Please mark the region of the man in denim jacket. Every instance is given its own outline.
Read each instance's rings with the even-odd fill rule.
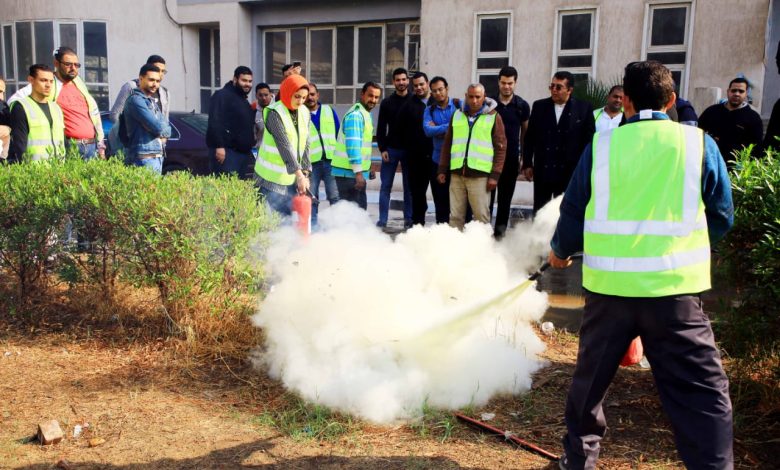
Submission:
[[[162,173],[162,166],[164,142],[171,134],[170,125],[160,109],[154,97],[160,85],[161,77],[160,69],[156,65],[146,64],[140,68],[138,87],[132,93],[125,104],[123,115],[130,144],[126,148],[126,164],[146,167],[158,174]]]

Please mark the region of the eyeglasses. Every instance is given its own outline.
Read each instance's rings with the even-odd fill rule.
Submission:
[[[71,67],[80,68],[82,64],[77,62],[60,62],[62,65],[68,68]]]
[[[558,84],[550,84],[549,87],[550,90],[553,90],[560,91],[567,87],[564,86],[566,85]]]

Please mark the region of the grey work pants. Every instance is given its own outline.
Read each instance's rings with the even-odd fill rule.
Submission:
[[[686,467],[692,469],[733,469],[733,430],[731,401],[728,392],[728,380],[724,373],[709,320],[703,311],[699,295],[684,295],[653,298],[627,298],[587,292],[576,367],[567,399],[565,415],[567,434],[563,439],[568,468],[594,468],[599,454],[600,442],[606,431],[606,423],[602,405],[608,387],[632,339],[640,335],[665,410],[672,424],[677,450]]]

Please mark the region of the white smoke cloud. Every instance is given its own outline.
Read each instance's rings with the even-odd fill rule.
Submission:
[[[253,322],[265,330],[267,341],[257,363],[305,399],[383,424],[419,415],[424,401],[435,407],[454,409],[472,404],[480,407],[496,394],[525,392],[531,385],[530,375],[542,365],[537,357],[545,347],[530,326],[546,311],[547,296],[531,287],[519,294],[495,298],[521,284],[546,254],[557,217],[557,206],[541,212],[534,223],[523,223],[500,243],[493,241],[489,226],[470,223],[462,233],[445,225],[413,228],[394,240],[374,227],[366,212],[344,202],[319,212],[320,230],[305,241],[291,227],[278,231],[266,256],[275,286],[261,303]]]

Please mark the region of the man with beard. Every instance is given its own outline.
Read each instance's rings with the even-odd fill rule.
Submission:
[[[129,142],[126,148],[126,162],[132,165],[146,167],[158,174],[162,174],[162,169],[164,142],[170,135],[171,131],[170,126],[155,97],[159,89],[162,78],[161,70],[155,65],[146,63],[139,71],[138,85],[132,92],[126,101],[122,113],[122,118],[126,125]]]
[[[89,92],[85,83],[79,75],[81,65],[74,50],[65,46],[56,49],[54,56],[55,78],[54,86],[48,99],[57,103],[62,110],[65,122],[66,147],[75,146],[84,159],[91,159],[97,155],[104,156],[105,146],[103,142],[104,135],[98,105]],[[16,92],[9,100],[9,104],[30,95],[33,87],[29,84]]]
[[[413,94],[402,107],[399,113],[399,121],[402,126],[402,132],[407,162],[409,166],[409,177],[412,199],[412,224],[424,225],[427,208],[427,193],[429,182],[433,185],[437,183],[435,174],[432,170],[432,139],[425,134],[423,123],[423,118],[430,95],[430,91],[427,74],[417,71],[412,78]]]
[[[600,132],[618,127],[623,119],[623,87],[619,85],[615,85],[609,91],[606,105],[602,108],[594,111],[595,128],[596,132]]]
[[[226,83],[223,88],[214,93],[210,101],[206,143],[209,149],[211,173],[216,175],[223,174],[230,174],[238,176],[243,179],[247,177],[247,167],[252,161],[251,149],[255,143],[254,120],[255,114],[246,98],[252,89],[253,73],[247,66],[240,66],[235,69],[232,80]]]

